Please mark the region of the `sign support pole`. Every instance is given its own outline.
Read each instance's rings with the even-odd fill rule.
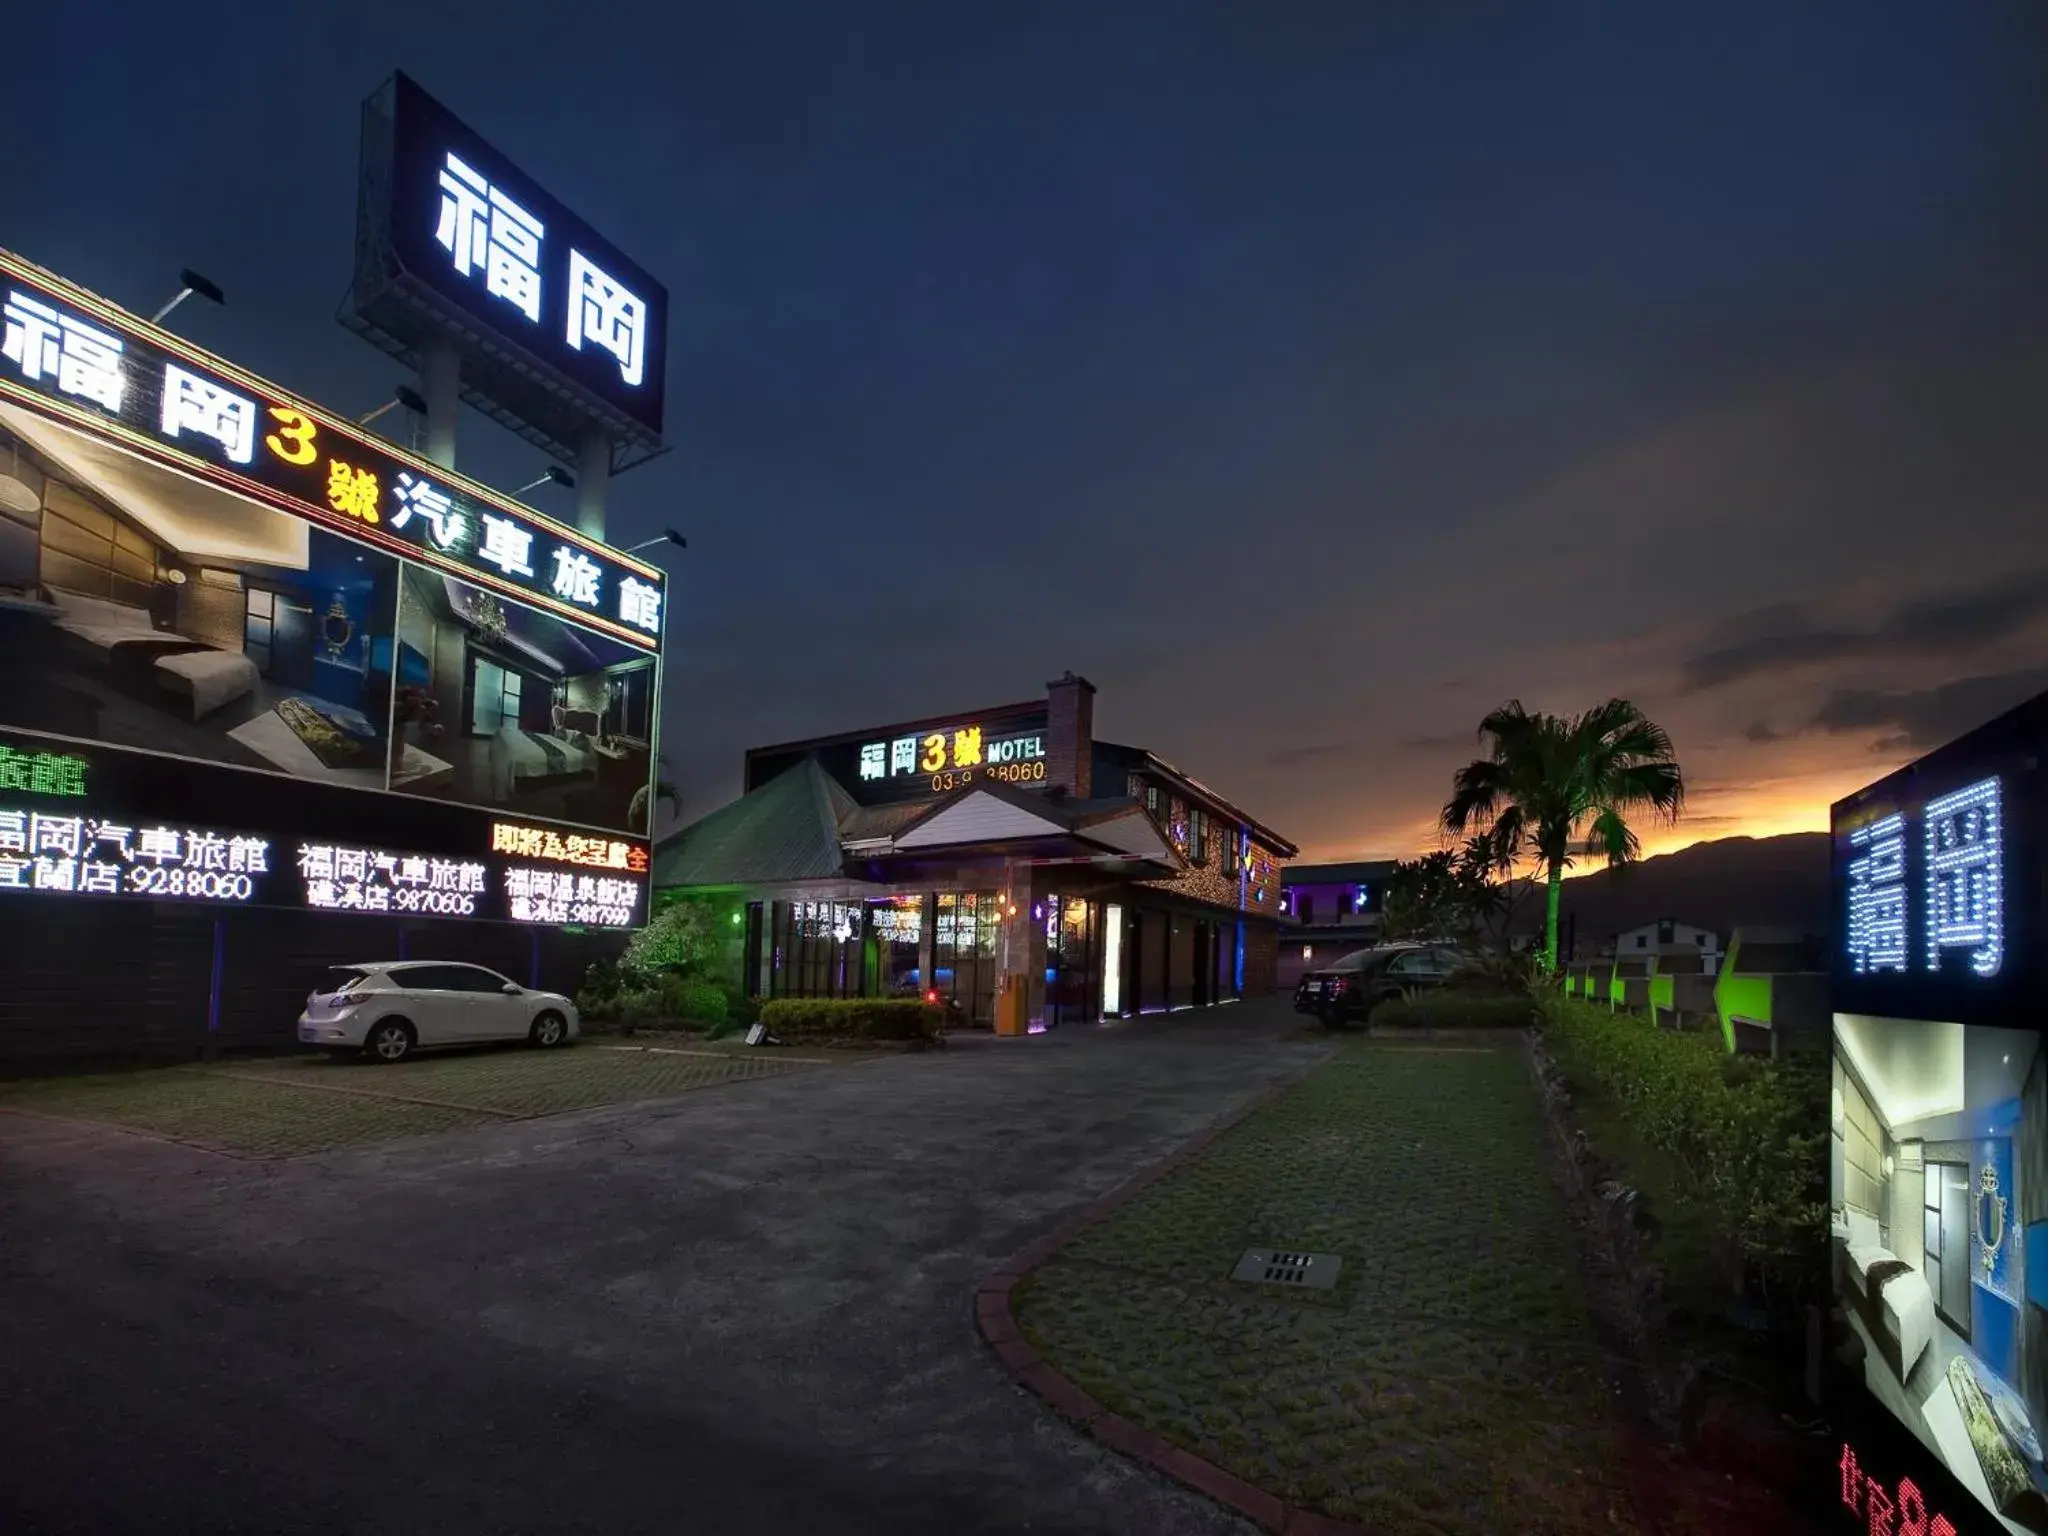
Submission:
[[[612,442],[601,432],[593,427],[585,432],[579,444],[577,479],[577,521],[579,532],[602,542],[605,536],[606,516],[606,497],[611,465]]]
[[[444,336],[433,341],[426,350],[422,363],[422,388],[427,408],[425,457],[446,469],[455,469],[457,417],[460,405],[461,356],[454,341]]]

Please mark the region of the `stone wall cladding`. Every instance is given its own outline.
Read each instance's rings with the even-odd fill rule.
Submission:
[[[1047,788],[1064,787],[1076,799],[1088,799],[1092,793],[1093,740],[1092,729],[1093,685],[1071,673],[1047,685],[1048,716],[1046,736]]]

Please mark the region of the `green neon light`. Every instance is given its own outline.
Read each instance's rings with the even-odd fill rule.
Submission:
[[[1672,974],[1658,974],[1650,977],[1648,994],[1652,1024],[1661,1022],[1661,1011],[1675,1011],[1674,997],[1675,982]]]
[[[1767,974],[1735,975],[1726,965],[1735,960],[1732,952],[1716,980],[1715,993],[1716,1006],[1726,1049],[1731,1053],[1736,1050],[1732,1018],[1739,1016],[1765,1024],[1772,1022],[1772,977]]]
[[[89,762],[81,757],[48,752],[26,752],[0,745],[0,790],[12,790],[56,796],[81,797],[86,794],[85,773]]]

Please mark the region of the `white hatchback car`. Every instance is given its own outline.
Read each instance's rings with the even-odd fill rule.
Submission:
[[[416,1048],[520,1039],[539,1047],[559,1046],[578,1037],[580,1023],[577,1009],[565,996],[525,988],[494,971],[464,963],[403,961],[331,967],[324,989],[311,992],[299,1021],[298,1040],[338,1055],[366,1054],[374,1061],[393,1064],[411,1055]]]

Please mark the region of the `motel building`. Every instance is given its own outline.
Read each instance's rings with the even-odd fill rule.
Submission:
[[[743,796],[657,844],[652,871],[656,905],[687,895],[727,897],[744,927],[741,963],[745,988],[759,998],[937,996],[974,1024],[1008,1033],[1204,1006],[1275,990],[1281,868],[1296,847],[1245,811],[1150,751],[1094,738],[1094,685],[1070,673],[1048,685],[1045,697],[998,708],[866,728],[748,751]]]

